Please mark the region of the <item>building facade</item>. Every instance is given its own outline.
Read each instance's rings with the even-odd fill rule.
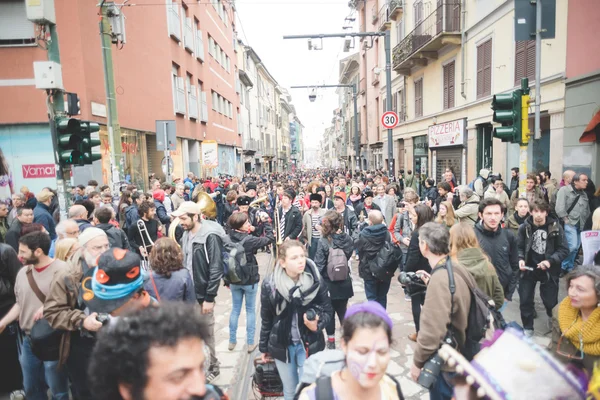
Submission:
[[[509,92],[519,87],[521,78],[528,77],[534,99],[535,41],[514,42],[514,2],[505,0],[445,0],[429,1],[415,0],[395,1],[357,0],[354,6],[358,9],[361,29],[367,31],[390,31],[392,66],[391,78],[392,110],[398,112],[400,123],[393,131],[393,155],[396,173],[401,169],[411,170],[439,181],[446,167],[452,169],[459,182],[464,184],[475,178],[478,170],[485,167],[509,177],[510,168],[519,166],[519,145],[504,143],[493,137],[491,101],[494,94]],[[566,40],[567,34],[567,0],[558,0],[556,7],[556,38],[544,40],[542,48],[541,95],[541,139],[529,141],[527,166],[529,170],[549,169],[555,176],[562,172],[565,89]],[[359,52],[360,62],[361,103],[367,115],[361,117],[367,132],[367,169],[388,168],[387,137],[379,125],[381,114],[386,111],[385,48],[381,38],[362,45]],[[533,105],[530,110],[530,126],[533,126]]]

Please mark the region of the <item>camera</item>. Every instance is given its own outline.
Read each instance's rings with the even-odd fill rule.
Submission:
[[[108,324],[110,320],[110,318],[109,314],[105,313],[100,313],[96,316],[96,320],[102,324],[104,326]]]
[[[413,295],[421,293],[426,291],[427,287],[421,278],[421,275],[414,272],[400,272],[398,277],[398,281],[404,286],[408,294]]]
[[[306,310],[306,316],[309,321],[313,321],[316,319],[317,313],[313,308],[308,308],[310,309]]]
[[[437,352],[424,364],[424,365],[418,378],[417,381],[420,385],[427,389],[429,389],[434,385],[436,381],[441,372],[441,369],[445,362]],[[458,344],[450,331],[448,331],[443,339],[443,343],[452,346],[453,348],[457,348]]]

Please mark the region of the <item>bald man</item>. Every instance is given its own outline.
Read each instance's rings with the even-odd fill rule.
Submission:
[[[74,220],[77,224],[81,233],[86,229],[92,226],[88,220],[88,213],[86,208],[82,205],[74,205],[69,209],[68,218]]]
[[[75,220],[71,219],[66,220],[62,221],[56,226],[57,239],[53,240],[49,252],[49,257],[54,257],[55,251],[56,242],[61,239],[70,238],[77,239],[80,233],[78,224]]]

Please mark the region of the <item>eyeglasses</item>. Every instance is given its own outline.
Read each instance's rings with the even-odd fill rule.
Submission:
[[[561,350],[562,340],[563,342],[564,337],[564,333],[561,335],[558,341],[556,353],[571,360],[584,360],[583,341],[582,333],[580,331],[579,333],[579,350],[574,354],[567,353]]]

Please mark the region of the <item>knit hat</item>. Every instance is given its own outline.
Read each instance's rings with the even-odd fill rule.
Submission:
[[[153,198],[161,202],[163,202],[165,198],[165,191],[161,189],[158,189],[153,192]]]
[[[323,199],[321,195],[317,193],[312,193],[311,195],[310,193],[309,199],[311,202],[314,201],[319,201],[319,203],[322,203]]]
[[[246,189],[247,191],[250,190],[255,190],[255,191],[257,190],[257,186],[256,183],[252,182],[250,182],[246,185]]]
[[[485,179],[487,179],[489,176],[490,172],[489,170],[484,168],[485,169],[481,169],[479,174],[481,174],[479,175]]]
[[[345,314],[344,319],[346,319],[358,313],[364,312],[375,315],[379,317],[384,320],[391,330],[393,328],[393,324],[392,320],[385,309],[378,302],[374,301],[369,301],[361,303],[355,304],[348,308]]]
[[[345,203],[347,199],[346,194],[345,192],[341,191],[340,192],[336,192],[334,195],[334,198],[339,198],[343,200],[344,202]]]
[[[323,186],[319,187],[316,190],[317,193],[323,192],[324,193],[326,192],[325,187],[321,187]]]
[[[374,197],[374,193],[373,192],[369,190],[365,190],[364,192],[363,190],[363,195],[365,199],[369,197],[373,198]]]
[[[248,196],[241,196],[237,198],[236,203],[239,206],[249,206],[251,202],[251,198]]]
[[[84,246],[90,241],[98,237],[107,237],[106,232],[101,229],[94,227],[89,227],[79,234],[78,238],[79,244],[80,246]]]
[[[295,199],[296,195],[294,191],[290,189],[288,189],[284,191],[283,196],[285,196],[289,198],[289,199],[293,201]]]

